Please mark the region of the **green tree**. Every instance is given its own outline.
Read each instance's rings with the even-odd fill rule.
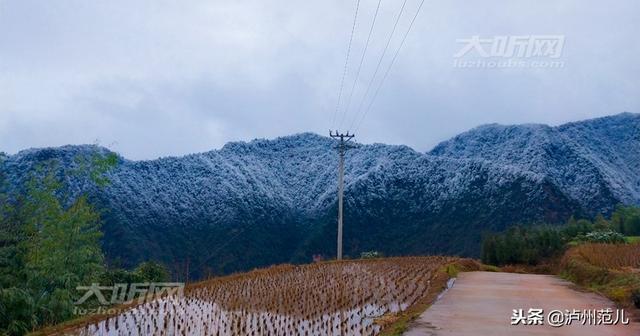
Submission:
[[[515,264],[535,264],[557,255],[562,251],[567,241],[567,237],[560,228],[552,226],[535,226],[531,227],[519,226],[512,226],[503,233],[488,235],[484,238],[482,248],[482,258],[483,262],[496,265]]]
[[[31,294],[27,290],[14,287],[9,288],[0,288],[0,335],[4,334],[11,335],[22,335],[33,329],[38,324],[36,305]]]
[[[73,303],[77,298],[75,286],[95,282],[105,271],[100,242],[101,237],[99,213],[89,204],[85,192],[88,184],[83,184],[81,195],[72,197],[66,195],[60,181],[69,176],[52,160],[44,163],[31,172],[25,187],[17,190],[25,190],[24,194],[13,195],[13,207],[9,198],[3,191],[3,177],[0,169],[0,286],[0,334],[21,335],[42,325],[58,323],[72,317]],[[103,186],[109,181],[103,174],[118,161],[115,155],[96,155],[82,167],[80,177],[94,185]]]
[[[78,155],[75,159],[76,168],[72,172],[73,174],[82,178],[84,182],[95,185],[99,187],[106,187],[110,182],[107,174],[112,168],[116,166],[118,162],[118,158],[117,154],[111,152],[105,153],[94,153],[96,152],[90,154]],[[85,188],[88,186],[85,183]]]
[[[26,260],[27,267],[37,272],[38,276],[71,285],[80,282],[89,282],[97,278],[103,269],[103,258],[100,245],[101,232],[98,213],[88,204],[85,197],[81,196],[67,209],[63,209],[53,200],[54,204],[43,205],[52,210],[41,222],[37,223],[38,229],[29,241],[29,246]]]
[[[629,235],[633,236],[640,235],[640,208],[636,207],[628,206],[629,207],[622,206],[618,206],[612,215],[611,221],[611,225],[612,229],[625,235]]]
[[[20,271],[24,268],[20,255],[19,244],[24,238],[22,230],[18,223],[14,209],[10,204],[7,194],[4,192],[5,186],[4,175],[0,168],[0,288],[8,288],[23,282],[25,280],[20,276],[24,273]],[[0,159],[0,167],[2,167],[2,163]]]
[[[20,214],[26,239],[21,244],[27,281],[26,286],[35,300],[36,310],[39,325],[58,323],[72,316],[73,300],[78,298],[74,287],[95,281],[104,269],[103,258],[100,243],[101,238],[99,215],[87,201],[85,196],[78,197],[65,208],[58,195],[61,194],[61,185],[51,172],[41,175],[41,171],[31,176]]]
[[[170,275],[167,269],[162,265],[158,263],[152,261],[148,261],[140,264],[133,272],[139,275],[144,281],[151,282],[166,282],[170,280]]]
[[[602,231],[608,231],[612,228],[611,227],[610,223],[604,218],[602,214],[598,214],[595,218],[593,223],[594,227],[595,230]]]

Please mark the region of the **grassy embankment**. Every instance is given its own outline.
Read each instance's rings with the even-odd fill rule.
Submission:
[[[635,242],[630,244],[583,244],[570,248],[559,262],[559,275],[564,278],[592,291],[599,293],[609,298],[622,307],[629,309],[640,308],[640,244]]]
[[[581,288],[604,296],[612,300],[619,306],[626,309],[640,309],[640,241],[634,237],[627,237],[626,244],[592,243],[580,243],[570,244],[567,250],[558,256],[534,265],[518,264],[501,266],[501,270],[505,272],[544,274],[556,275],[575,284]],[[640,311],[636,311],[636,315],[640,316]]]

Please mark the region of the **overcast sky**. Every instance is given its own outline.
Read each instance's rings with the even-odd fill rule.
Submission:
[[[352,0],[252,0],[248,1],[126,0],[93,1],[79,0],[0,0],[0,151],[14,153],[24,148],[100,142],[130,159],[146,159],[218,149],[228,141],[275,137],[308,131],[326,134],[331,127],[356,125],[358,141],[406,144],[421,152],[462,131],[486,123],[560,123],[628,111],[640,113],[640,49],[637,37],[640,30],[640,1],[631,0],[470,1],[466,0],[426,1],[370,111],[358,123],[355,114],[404,0],[383,0],[360,75],[345,118],[342,108],[333,122],[355,7]],[[466,45],[461,39],[532,35],[562,36],[564,43],[561,58],[543,57],[542,61],[562,61],[561,67],[456,68],[454,55]],[[361,0],[345,82],[341,107],[346,105],[378,0]],[[421,0],[408,0],[377,78],[383,75]],[[474,49],[464,59],[490,61]],[[519,56],[518,61],[531,62],[531,58]]]

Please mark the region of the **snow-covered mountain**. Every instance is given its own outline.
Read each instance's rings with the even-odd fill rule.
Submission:
[[[590,212],[611,210],[611,198],[626,203],[637,204],[640,199],[640,141],[640,114],[623,113],[618,115],[565,124],[557,127],[535,124],[511,126],[505,126],[494,124],[482,126],[459,135],[436,146],[429,154],[443,157],[461,159],[473,159],[486,161],[536,174],[541,178],[548,178],[568,195],[576,200]]]
[[[482,232],[501,230],[516,223],[561,222],[571,215],[586,216],[610,212],[617,203],[640,204],[639,151],[640,114],[624,114],[552,127],[543,125],[481,126],[440,144],[428,153],[419,153],[405,146],[359,145],[347,152],[346,175],[345,252],[354,256],[370,249],[390,254],[444,253],[478,255]],[[104,245],[109,258],[131,266],[144,258],[159,259],[172,266],[188,268],[194,277],[210,272],[223,273],[277,262],[306,261],[314,254],[334,255],[337,157],[332,139],[309,133],[273,139],[229,143],[221,149],[204,153],[146,161],[131,161],[124,158],[109,175],[112,184],[103,189],[91,189],[92,198],[103,210]],[[3,168],[16,187],[36,163],[52,158],[60,159],[62,168],[71,169],[78,154],[106,150],[93,146],[65,146],[60,148],[30,149],[5,158]],[[73,177],[67,177],[70,190],[79,189]]]

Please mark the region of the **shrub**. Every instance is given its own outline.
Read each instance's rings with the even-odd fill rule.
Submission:
[[[0,310],[3,314],[0,314],[0,325],[4,328],[0,330],[0,334],[15,335],[23,335],[33,328],[38,322],[36,315],[36,304],[28,291],[19,288],[11,287],[13,288],[0,289]]]
[[[139,275],[144,281],[153,282],[166,282],[170,280],[170,275],[166,268],[162,265],[158,263],[151,261],[141,263],[135,270],[135,273]]]
[[[614,244],[625,243],[625,237],[621,234],[617,232],[611,231],[593,231],[595,232],[590,232],[583,236],[578,237],[579,240],[587,242],[598,243],[605,243]]]
[[[362,252],[360,256],[361,259],[371,259],[380,258],[384,256],[381,252],[375,251],[368,251],[366,252]]]

